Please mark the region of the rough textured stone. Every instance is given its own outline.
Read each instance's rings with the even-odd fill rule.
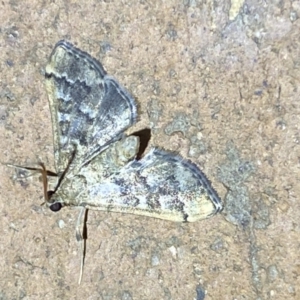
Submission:
[[[74,238],[74,231],[77,215],[77,210],[64,210],[56,214],[38,205],[43,202],[42,184],[36,176],[16,181],[15,170],[0,165],[1,256],[0,297],[4,299],[159,299],[194,299],[205,291],[205,299],[299,299],[300,269],[297,260],[299,256],[299,197],[300,193],[299,176],[300,139],[299,64],[299,24],[300,7],[297,1],[278,1],[265,3],[255,0],[250,0],[241,5],[241,1],[116,1],[53,1],[46,4],[42,1],[5,1],[1,2],[0,59],[0,161],[32,166],[40,160],[50,169],[54,167],[51,121],[43,75],[50,52],[58,40],[66,38],[102,61],[109,74],[113,74],[131,93],[139,103],[140,119],[134,131],[152,125],[156,131],[150,144],[178,151],[187,158],[194,136],[202,137],[204,151],[192,151],[193,161],[197,162],[212,181],[225,203],[225,215],[192,224],[178,224],[144,217],[96,212],[90,212],[88,220],[88,244],[85,271],[81,286],[77,285],[80,253]],[[193,120],[188,120],[183,134],[177,131],[166,135],[165,130],[179,112],[188,117],[198,116],[200,126]],[[233,208],[245,204],[237,213],[248,221],[246,226],[228,219],[227,198]],[[142,242],[133,250],[127,243],[141,238]],[[228,170],[236,170],[236,175],[229,180],[219,174],[232,174]],[[236,151],[236,156],[228,155],[228,144]],[[153,252],[159,259],[159,265],[153,265]],[[171,254],[169,248],[176,249],[176,257]],[[64,220],[65,227],[59,226],[59,220]],[[243,163],[237,168],[237,158]],[[257,221],[266,217],[268,222]],[[177,238],[176,243],[171,243],[173,237]],[[159,112],[152,111],[158,106]]]

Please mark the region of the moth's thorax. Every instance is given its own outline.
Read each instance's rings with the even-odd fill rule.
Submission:
[[[78,206],[80,203],[80,194],[85,190],[87,185],[87,181],[85,177],[81,175],[75,175],[77,176],[69,177],[65,178],[57,190],[51,197],[49,205],[50,205],[57,202],[62,203],[63,206]]]
[[[139,138],[135,136],[128,136],[114,143],[107,149],[100,154],[85,165],[81,167],[79,171],[71,168],[67,173],[61,182],[55,194],[52,195],[51,200],[55,197],[66,200],[63,201],[65,205],[79,205],[87,195],[87,187],[95,185],[102,182],[107,178],[117,171],[135,157],[138,150]],[[62,202],[62,199],[57,201]],[[77,174],[73,174],[77,172]]]

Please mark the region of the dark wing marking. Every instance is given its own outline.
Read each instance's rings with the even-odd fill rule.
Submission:
[[[72,163],[72,170],[75,165],[79,168],[106,148],[111,143],[119,138],[123,131],[136,122],[137,110],[135,102],[131,95],[114,79],[107,75],[101,64],[88,54],[76,48],[71,44],[65,41],[60,41],[56,45],[50,57],[48,65],[46,67],[46,85],[48,93],[54,133],[54,140],[55,156],[57,171],[60,172],[65,169],[74,150],[76,154]]]

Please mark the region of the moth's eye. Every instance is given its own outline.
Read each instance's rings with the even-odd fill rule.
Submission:
[[[51,211],[55,212],[59,211],[62,207],[62,204],[58,202],[55,203],[51,205],[50,206]]]
[[[47,196],[49,201],[54,193],[54,191],[47,191]]]

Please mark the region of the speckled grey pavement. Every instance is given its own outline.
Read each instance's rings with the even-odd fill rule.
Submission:
[[[224,212],[210,219],[189,224],[169,222],[151,218],[116,213],[90,212],[87,223],[88,235],[85,270],[82,284],[78,286],[80,250],[75,240],[75,226],[78,210],[66,208],[55,214],[42,205],[43,200],[42,184],[37,176],[24,178],[15,170],[0,164],[0,202],[1,220],[0,251],[0,299],[249,299],[299,299],[300,274],[299,257],[300,134],[299,73],[299,2],[224,1],[220,3],[213,1],[139,1],[102,1],[56,1],[48,3],[41,1],[5,1],[1,2],[0,59],[1,76],[0,87],[0,162],[33,166],[41,160],[50,169],[54,169],[51,121],[43,74],[49,56],[56,42],[61,39],[67,39],[100,60],[108,72],[127,88],[139,104],[139,120],[132,132],[148,127],[153,131],[150,144],[175,151],[197,163],[210,179],[225,203]]]

